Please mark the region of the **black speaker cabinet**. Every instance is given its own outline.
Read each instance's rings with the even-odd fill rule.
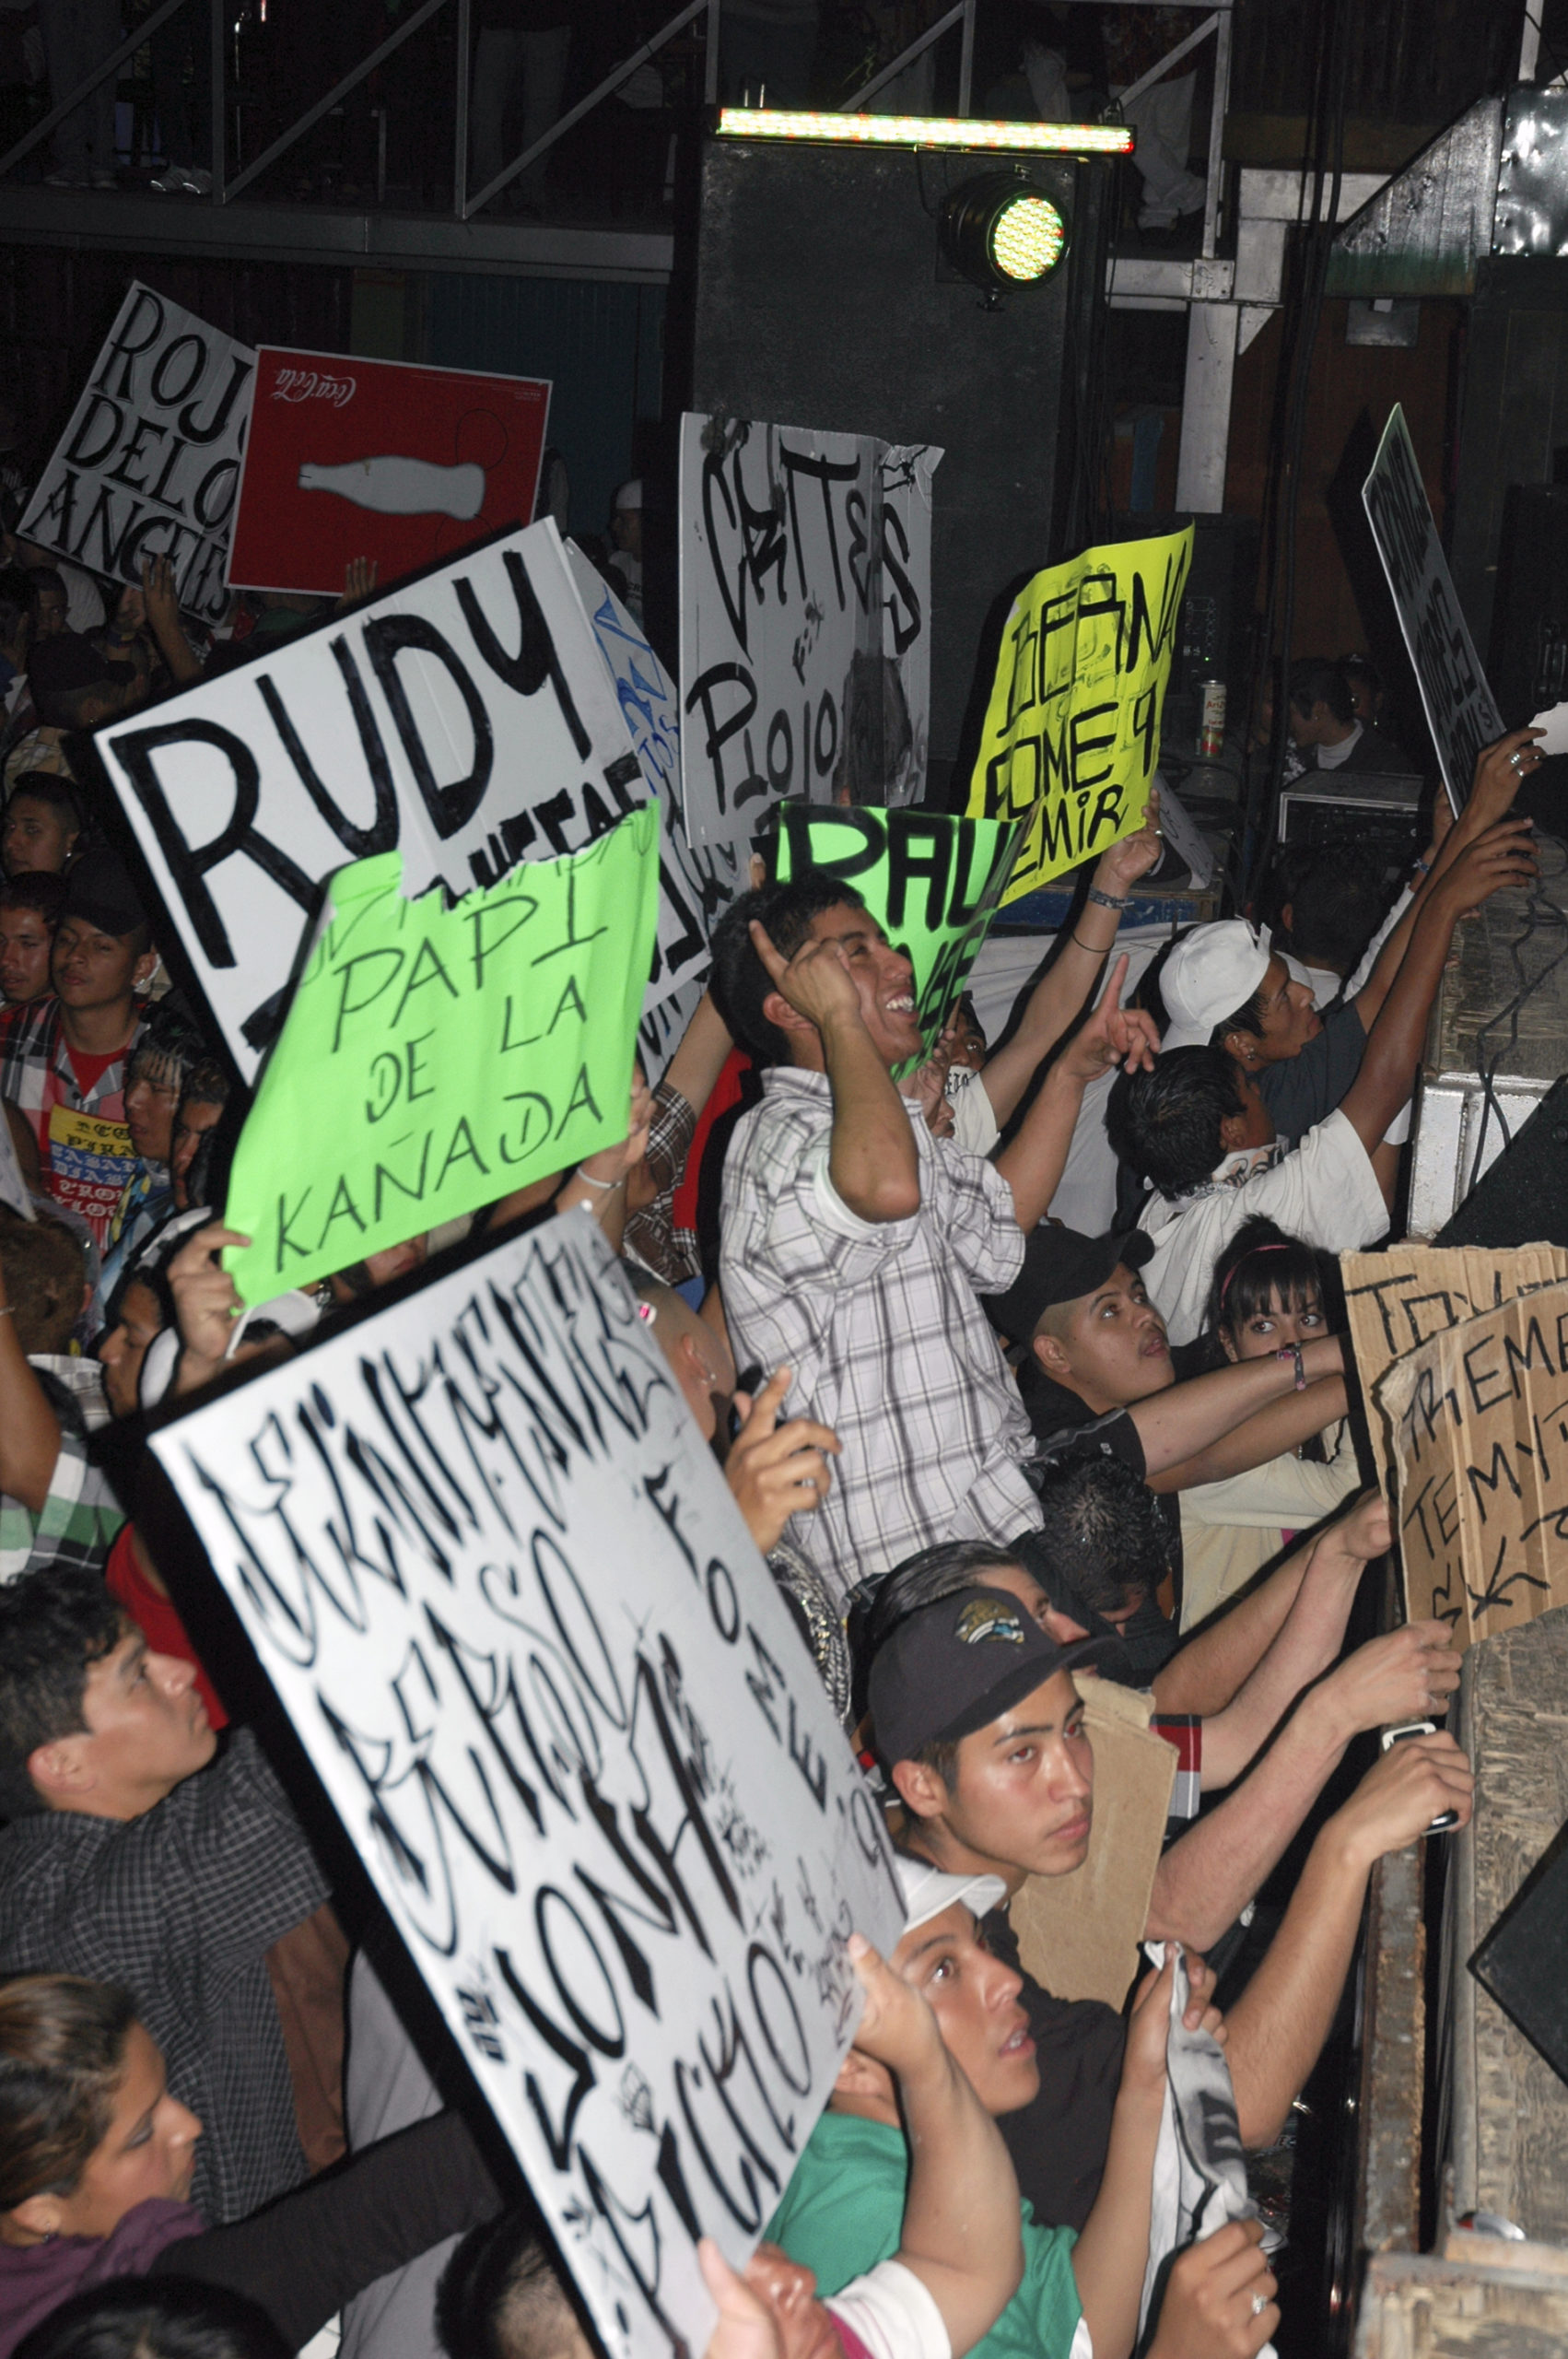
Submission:
[[[1487,1935],[1470,1963],[1470,1969],[1562,2079],[1568,2082],[1568,1854],[1561,1833],[1544,1863],[1539,1864],[1519,1897]]]
[[[1519,727],[1568,697],[1568,485],[1514,483],[1507,487],[1499,546],[1488,675],[1507,728]],[[1560,835],[1568,834],[1568,755],[1547,757],[1519,792],[1517,808]]]
[[[981,291],[939,261],[938,217],[945,194],[1006,161],[994,156],[881,150],[715,138],[703,156],[690,405],[697,410],[944,448],[933,491],[930,799],[937,802],[957,745],[988,609],[1017,579],[1064,554],[1084,335],[1071,335],[1074,316],[1087,328],[1104,299],[1098,225],[1107,167],[1031,158],[1029,171],[1072,217],[1069,254],[1047,283],[1009,292],[990,310]]]
[[[1488,1168],[1433,1241],[1436,1245],[1506,1249],[1540,1241],[1568,1248],[1568,1079],[1559,1079],[1506,1148]]]

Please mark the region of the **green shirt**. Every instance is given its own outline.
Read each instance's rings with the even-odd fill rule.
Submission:
[[[895,2255],[901,2239],[908,2166],[907,2143],[899,2129],[857,2117],[826,2111],[820,2118],[766,2234],[793,2259],[814,2271],[820,2294],[830,2296],[853,2279]],[[1069,2359],[1082,2310],[1071,2264],[1074,2231],[1041,2226],[1023,2202],[1024,2278],[1017,2293],[990,2332],[975,2346],[970,2359]]]

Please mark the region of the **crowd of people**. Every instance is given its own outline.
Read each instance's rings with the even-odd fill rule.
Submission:
[[[223,1266],[225,1175],[244,1109],[199,1009],[170,984],[162,921],[119,852],[83,738],[95,725],[311,627],[323,602],[272,594],[239,637],[200,642],[181,621],[166,563],[111,593],[6,531],[0,551],[0,2353],[275,2353],[336,2318],[354,2359],[567,2353],[584,2334],[539,2216],[440,2096],[390,1991],[379,1927],[343,1923],[324,1848],[298,1819],[245,1714],[241,1667],[203,1658],[129,1501],[143,1416],[252,1362],[275,1362],[396,1280],[563,1212],[601,1225],[887,1814],[908,1914],[888,1959],[852,1944],[867,2011],[761,2248],[742,2277],[705,2246],[719,2357],[1131,2359],[1144,2285],[1173,1973],[1186,1961],[1189,2024],[1224,2045],[1244,2145],[1274,2142],[1322,2050],[1346,1985],[1374,1863],[1472,1803],[1465,1756],[1437,1728],[1342,1775],[1356,1742],[1390,1722],[1440,1719],[1459,1672],[1444,1625],[1416,1622],[1347,1646],[1366,1569],[1390,1548],[1388,1511],[1371,1486],[1334,1258],[1389,1236],[1422,1039],[1459,921],[1536,871],[1530,826],[1510,805],[1539,756],[1527,730],[1486,750],[1457,818],[1439,796],[1422,856],[1383,882],[1291,854],[1269,884],[1270,925],[1237,916],[1188,929],[1124,1004],[1123,916],[1161,851],[1159,807],[1079,875],[1076,907],[993,1049],[963,999],[933,1041],[918,1011],[911,962],[851,886],[816,873],[772,881],[765,857],[713,929],[710,984],[662,1073],[631,1074],[625,1136],[580,1164],[249,1311]],[[1144,1931],[1166,1952],[1121,2008],[1049,1990],[1025,1964],[1010,1905],[1085,1865],[1095,1826],[1095,1760],[1084,1714],[1113,1687],[1176,1758]],[[1258,2222],[1235,2221],[1175,2259],[1149,2349],[1154,2359],[1253,2359],[1280,2322]],[[1050,1216],[1075,1135],[1103,1124],[1121,1169],[1119,1210],[1091,1236]],[[1343,679],[1332,665],[1292,677],[1297,742],[1332,749]]]

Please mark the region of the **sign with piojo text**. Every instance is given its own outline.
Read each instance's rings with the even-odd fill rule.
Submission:
[[[1016,597],[1006,620],[969,790],[969,816],[1012,820],[1034,817],[1003,900],[1013,901],[1139,828],[1159,754],[1162,710],[1192,550],[1191,527],[1175,535],[1101,546],[1035,575]]]
[[[415,898],[439,881],[456,897],[494,882],[520,861],[549,860],[583,849],[646,801],[640,769],[552,522],[494,541],[228,672],[99,732],[92,741],[134,827],[198,984],[242,1079],[251,1084],[274,1037],[329,877],[349,862],[401,851],[403,893]]]
[[[1469,795],[1479,752],[1504,734],[1504,724],[1480,662],[1445,557],[1401,405],[1394,405],[1363,491],[1363,499],[1416,677],[1450,804],[1457,816]]]
[[[1028,822],[985,821],[925,811],[815,807],[790,803],[779,809],[777,873],[781,879],[798,878],[809,869],[837,877],[852,886],[888,936],[910,959],[925,1048],[929,1051],[958,998],[1004,894],[1012,863],[1023,846]]]
[[[647,1016],[693,980],[705,977],[709,965],[708,934],[712,920],[730,897],[731,888],[717,880],[713,855],[694,849],[686,834],[680,797],[680,731],[678,693],[642,629],[579,548],[568,540],[564,546],[568,566],[611,678],[644,779],[661,814],[659,928],[643,1010]]]
[[[171,559],[181,607],[207,622],[220,618],[228,604],[225,570],[251,407],[256,354],[141,283],[134,281],[68,423],[28,503],[18,534],[117,583],[139,583],[144,563],[164,554]]]
[[[930,696],[931,477],[942,453],[933,446],[890,446],[873,438],[687,414],[682,421],[679,496],[683,804],[691,843],[713,856],[728,898],[746,888],[748,849],[766,812],[784,798],[902,806],[919,799],[926,781]]]
[[[545,381],[263,346],[258,349],[252,424],[229,557],[228,581],[252,588],[341,593],[350,560],[371,557],[388,584],[504,530],[532,522],[552,388]]]
[[[1439,1618],[1448,1623],[1459,1649],[1568,1602],[1568,1282],[1524,1294],[1447,1327],[1393,1360],[1374,1395],[1390,1430],[1397,1487],[1396,1523],[1409,1619]]]
[[[164,1426],[150,1442],[332,1802],[525,2173],[610,2359],[668,2359],[705,2350],[714,2320],[695,2253],[706,2232],[738,2266],[758,2240],[826,2100],[860,2012],[846,1937],[859,1929],[886,1954],[905,1916],[882,1822],[809,1653],[592,1216],[577,1211],[518,1238]]]
[[[413,902],[403,896],[396,851],[352,865],[332,880],[333,913],[300,977],[238,1144],[224,1218],[252,1243],[228,1250],[227,1266],[248,1304],[305,1285],[557,1171],[626,1137],[634,1043],[657,912],[658,813],[648,804],[583,852],[554,862],[532,862],[449,908],[439,888]]]

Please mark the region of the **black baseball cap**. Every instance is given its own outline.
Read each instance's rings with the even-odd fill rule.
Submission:
[[[1006,1293],[982,1297],[982,1306],[996,1330],[1015,1344],[1028,1344],[1047,1309],[1059,1303],[1076,1300],[1101,1286],[1119,1264],[1135,1271],[1145,1265],[1156,1250],[1152,1236],[1140,1229],[1093,1237],[1056,1225],[1041,1223],[1027,1237],[1024,1263],[1018,1276]]]
[[[124,936],[148,925],[147,916],[127,869],[114,851],[101,844],[84,851],[65,874],[67,895],[64,917],[83,919],[105,933]]]
[[[912,1614],[895,1625],[872,1663],[867,1696],[879,1755],[889,1766],[911,1757],[933,1742],[955,1742],[995,1719],[1059,1671],[1099,1661],[1116,1642],[1089,1638],[1062,1646],[1040,1629],[1021,1603],[1008,1593],[971,1587]]]

